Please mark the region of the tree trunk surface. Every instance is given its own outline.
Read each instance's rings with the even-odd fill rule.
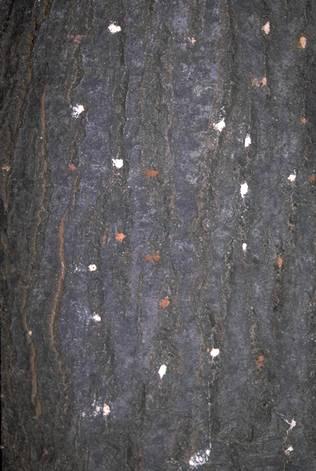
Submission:
[[[30,471],[187,471],[195,469],[214,471],[312,471],[316,469],[316,342],[315,253],[316,115],[316,2],[312,0],[2,0],[0,4],[1,26],[1,162],[3,306],[2,339],[3,466],[5,470]]]

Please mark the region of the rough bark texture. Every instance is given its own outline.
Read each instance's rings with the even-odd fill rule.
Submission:
[[[200,469],[214,471],[312,471],[316,469],[315,357],[315,201],[316,163],[313,154],[316,139],[315,62],[316,2],[311,0],[15,0],[0,1],[2,33],[1,177],[4,310],[2,336],[3,463],[6,470],[161,471]],[[122,30],[113,34],[107,27],[114,21]],[[76,119],[73,106],[85,107]],[[240,190],[246,181],[249,192],[242,197]],[[251,144],[245,148],[245,135],[250,134]],[[223,118],[226,128],[216,129]]]

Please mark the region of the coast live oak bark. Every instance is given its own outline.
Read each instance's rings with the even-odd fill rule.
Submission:
[[[315,271],[315,119],[315,60],[316,2],[309,0],[15,0],[1,0],[1,116],[2,280],[3,284],[2,345],[3,465],[7,471],[67,470],[92,471],[183,471],[194,469],[217,471],[312,471],[316,469],[315,365],[316,332],[314,279]]]

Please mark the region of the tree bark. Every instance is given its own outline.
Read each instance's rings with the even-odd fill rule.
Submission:
[[[3,300],[2,347],[3,469],[25,471],[47,470],[112,471],[183,471],[193,469],[216,471],[312,471],[316,469],[315,359],[315,222],[316,144],[315,59],[316,3],[310,0],[66,0],[2,0],[1,78],[2,92],[1,123],[2,272]]]

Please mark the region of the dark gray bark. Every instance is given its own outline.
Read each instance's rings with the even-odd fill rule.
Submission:
[[[316,3],[309,0],[111,0],[1,0],[2,40],[1,174],[3,271],[2,386],[3,416],[3,463],[6,470],[161,471],[200,469],[214,471],[312,471],[316,469],[315,357],[315,156],[315,57]],[[108,28],[114,22],[122,30],[112,34]],[[78,117],[73,116],[77,105],[85,107]],[[240,193],[247,182],[248,194]],[[252,143],[245,147],[247,133]],[[215,127],[224,119],[225,128]]]

